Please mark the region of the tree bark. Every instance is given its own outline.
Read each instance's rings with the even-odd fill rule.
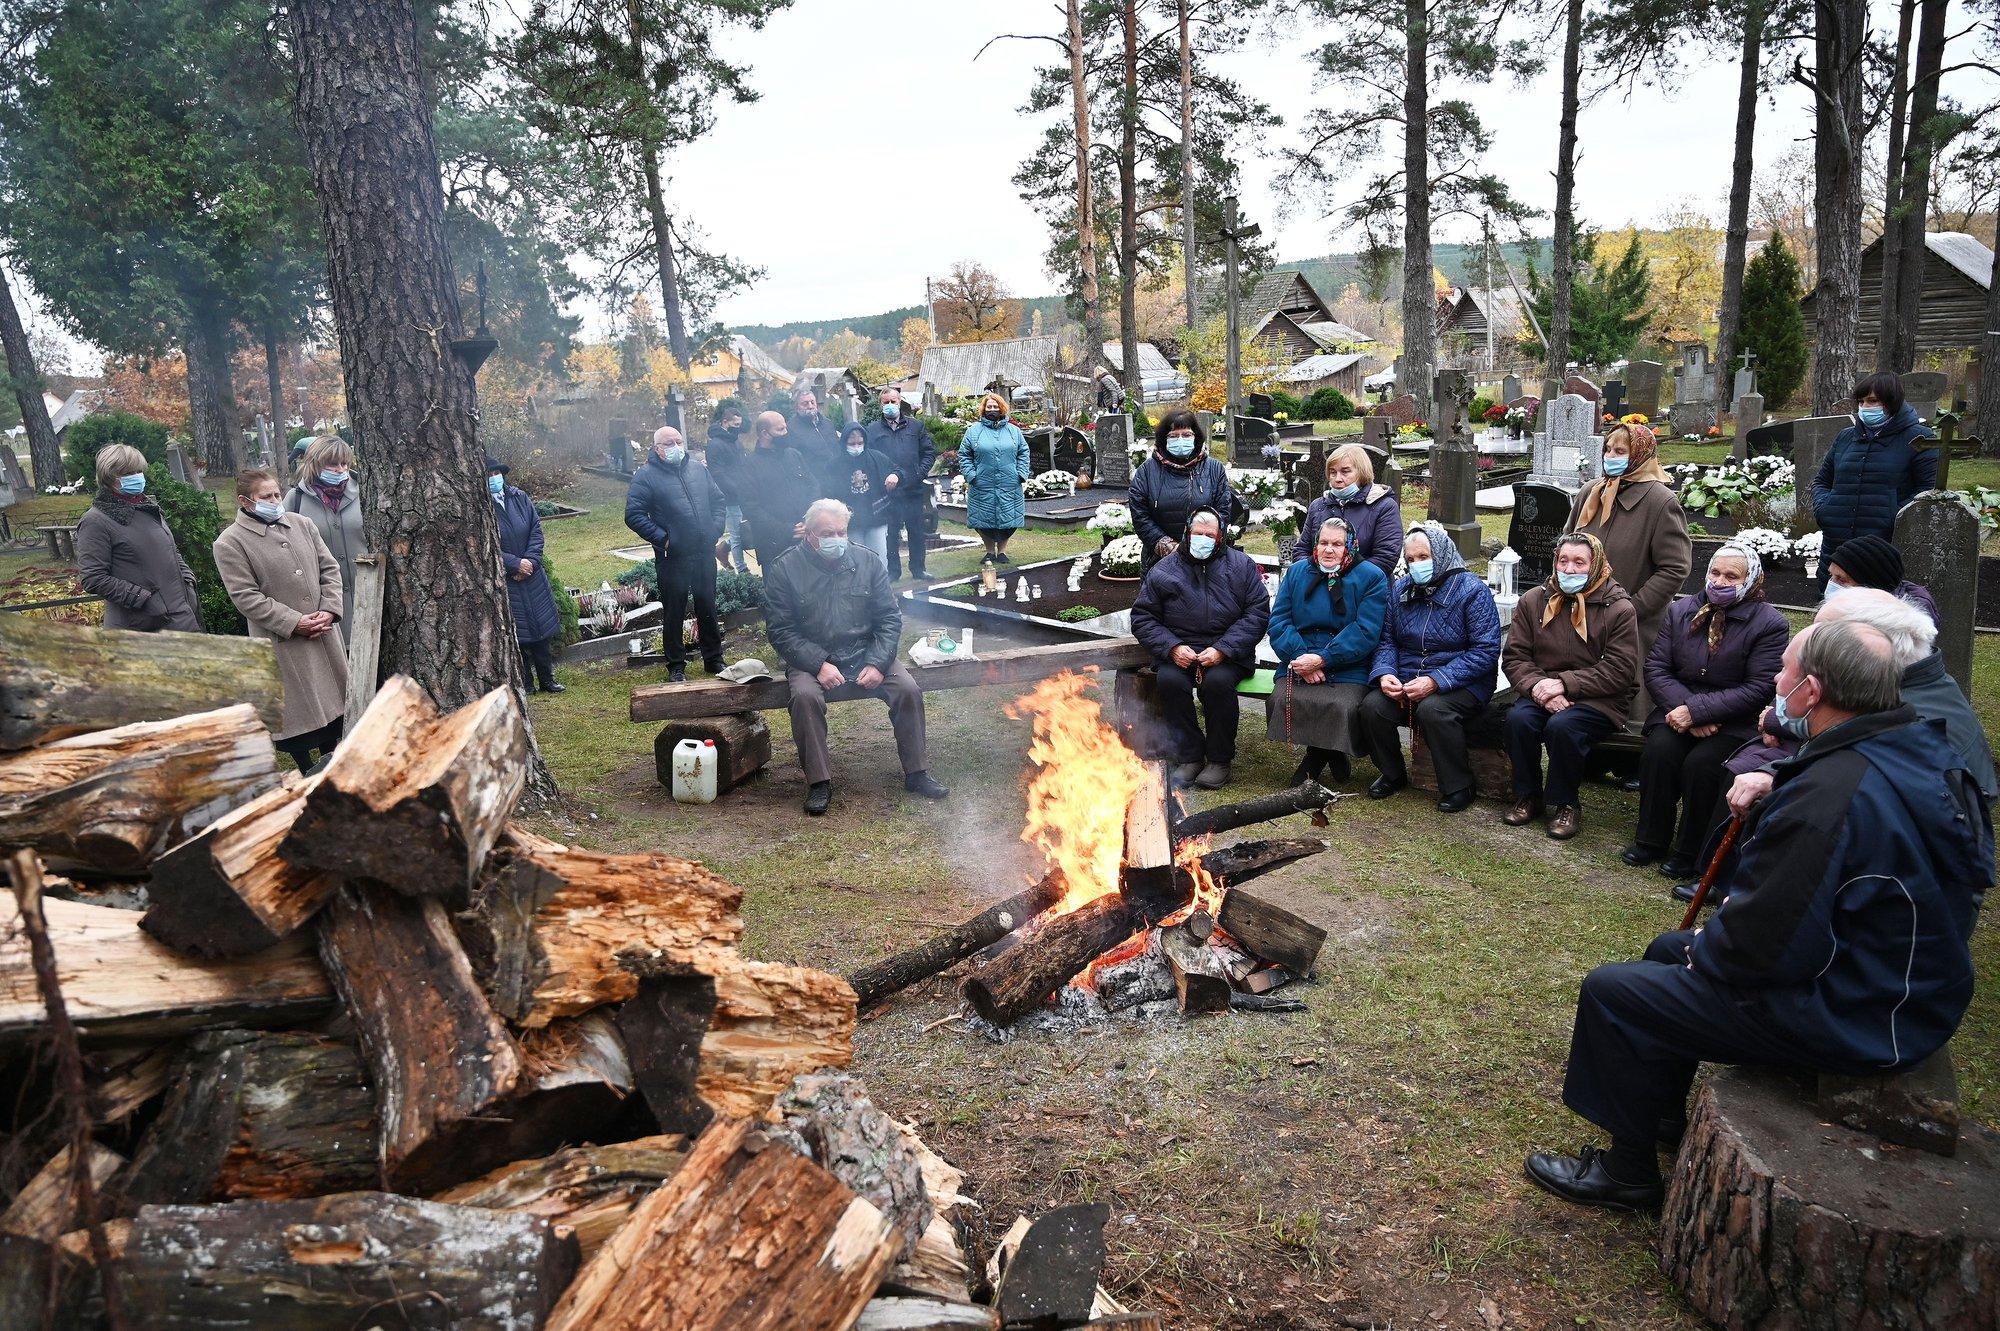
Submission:
[[[212,476],[232,478],[240,468],[230,356],[228,319],[211,296],[197,294],[189,296],[190,312],[183,332],[192,440]]]
[[[1878,296],[1876,363],[1881,368],[1893,368],[1890,358],[1898,323],[1897,304],[1901,296],[1898,278],[1905,257],[1899,215],[1907,181],[1905,155],[1906,136],[1909,125],[1909,57],[1917,0],[1901,0],[1889,105],[1888,145],[1885,160],[1886,185],[1882,242],[1882,284]]]
[[[691,366],[691,349],[686,330],[681,289],[674,256],[670,220],[666,205],[659,163],[660,145],[649,136],[638,147],[646,191],[648,218],[655,251],[670,353],[684,370]],[[627,0],[629,54],[635,79],[643,84],[647,63],[643,0]]]
[[[153,866],[149,887],[151,904],[140,922],[147,932],[179,952],[206,957],[252,956],[289,936],[321,908],[339,883],[332,875],[285,860],[276,850],[305,807],[308,786],[315,779],[277,788],[235,809],[195,836],[170,848]]]
[[[1815,295],[1815,350],[1811,395],[1815,414],[1833,414],[1846,402],[1858,375],[1859,291],[1862,208],[1862,155],[1865,124],[1863,98],[1863,56],[1867,25],[1866,0],[1815,0],[1815,228],[1817,264]]]
[[[1273,902],[1233,886],[1223,896],[1215,922],[1249,953],[1302,977],[1311,977],[1328,932]]]
[[[1122,377],[1128,399],[1143,403],[1143,377],[1138,363],[1137,298],[1140,259],[1138,233],[1137,132],[1139,115],[1137,76],[1138,37],[1138,0],[1124,0],[1121,19],[1123,60],[1120,88],[1120,141],[1118,160],[1120,196],[1119,262],[1121,271],[1120,308]]]
[[[853,992],[841,978],[809,968],[746,960],[731,951],[709,953],[695,963],[715,981],[715,1006],[707,1034],[703,1037],[696,1089],[719,1115],[752,1118],[764,1116],[774,1099],[800,1075],[825,1068],[841,1068],[850,1064],[856,1013]]]
[[[4,271],[0,271],[0,347],[4,352],[11,385],[28,438],[34,485],[39,490],[62,483],[64,475],[60,446],[43,399],[44,382],[35,363],[31,347]]]
[[[1404,180],[1404,238],[1403,349],[1396,390],[1413,395],[1418,420],[1429,420],[1437,360],[1437,298],[1433,280],[1428,139],[1428,12],[1426,0],[1405,0]]]
[[[479,1179],[437,1195],[437,1202],[539,1217],[574,1231],[585,1263],[616,1232],[640,1201],[676,1173],[689,1152],[687,1137],[669,1133],[613,1145],[570,1147],[541,1159],[512,1162]]]
[[[1197,294],[1194,121],[1193,108],[1193,58],[1190,27],[1190,10],[1193,0],[1177,0],[1177,16],[1180,71],[1180,149],[1182,180],[1181,198],[1184,287],[1186,320],[1190,335],[1195,331],[1198,317]],[[1189,354],[1187,370],[1192,374],[1195,368]]]
[[[1972,431],[1979,442],[1981,457],[2000,457],[2000,246],[1996,246],[1995,259],[1989,282],[1984,333],[1980,341],[1979,388]]]
[[[1581,42],[1583,22],[1583,0],[1566,0],[1565,30],[1551,273],[1551,312],[1545,358],[1545,376],[1560,381],[1565,378],[1570,354],[1574,275],[1574,190],[1577,161],[1577,126],[1580,106]]]
[[[1084,365],[1092,368],[1103,363],[1104,332],[1097,264],[1095,223],[1089,162],[1091,144],[1084,36],[1080,13],[1080,0],[1066,0],[1067,40],[1071,80],[1074,131],[1076,143],[1078,257],[1083,320],[1088,341]]]
[[[915,983],[939,973],[1008,934],[1055,905],[1064,893],[1060,876],[1051,873],[1032,886],[1000,902],[959,925],[919,944],[852,973],[848,978],[857,995],[859,1007],[864,1010]]]
[[[1756,121],[1759,97],[1762,38],[1766,12],[1764,0],[1745,0],[1733,155],[1725,235],[1721,296],[1718,308],[1717,403],[1733,402],[1733,361],[1738,354],[1738,326],[1741,320],[1743,278],[1746,266]]]
[[[1261,822],[1272,821],[1296,813],[1320,811],[1340,797],[1315,781],[1306,781],[1297,786],[1247,800],[1213,807],[1183,817],[1174,825],[1173,836],[1176,843],[1212,835]]]
[[[443,232],[443,198],[429,106],[425,98],[413,0],[357,5],[331,0],[303,0],[290,8],[298,72],[296,116],[324,214],[333,315],[339,334],[347,405],[357,436],[367,544],[386,558],[381,667],[412,676],[444,710],[457,708],[502,685],[522,686],[521,663],[498,555],[495,510],[484,484],[484,454],[476,436],[472,380],[449,347],[464,332]]]
[[[279,329],[274,318],[265,322],[263,330],[267,395],[269,406],[270,426],[273,436],[273,464],[282,467],[285,461],[285,436],[287,432],[283,380],[283,350]],[[281,477],[281,483],[289,484],[289,478]]]
[[[1888,300],[1889,269],[1884,269],[1885,350],[1878,349],[1878,364],[1902,375],[1915,369],[1922,290],[1928,252],[1925,237],[1933,160],[1940,145],[1937,122],[1940,75],[1946,42],[1947,0],[1923,0],[1910,93],[1909,123],[1902,160],[1902,183],[1884,252],[1899,251],[1894,304]]]

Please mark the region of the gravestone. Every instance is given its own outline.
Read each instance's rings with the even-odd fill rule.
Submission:
[[[1602,401],[1604,391],[1594,382],[1581,374],[1571,374],[1565,380],[1562,386],[1563,393],[1572,394],[1586,398],[1594,404]]]
[[[1232,465],[1242,468],[1264,468],[1277,465],[1263,452],[1267,447],[1275,448],[1278,440],[1275,423],[1267,418],[1244,415],[1235,418],[1230,434],[1230,459]]]
[[[1754,367],[1755,361],[1755,353],[1746,349],[1742,356],[1743,364],[1735,373],[1731,398],[1731,416],[1740,416],[1740,405],[1744,397],[1758,393]]]
[[[852,381],[844,381],[840,390],[840,396],[844,406],[844,422],[849,425],[862,420],[862,409],[860,396]]]
[[[1245,396],[1245,411],[1248,415],[1268,420],[1275,419],[1275,404],[1270,394],[1254,392]]]
[[[1098,487],[1124,488],[1130,485],[1132,472],[1130,452],[1133,424],[1131,416],[1113,412],[1098,416],[1095,425],[1095,458],[1094,485]]]
[[[1681,363],[1675,373],[1675,401],[1679,402],[1714,401],[1714,372],[1706,343],[1690,342],[1680,346]]]
[[[1395,426],[1389,417],[1372,415],[1363,418],[1362,439],[1363,446],[1373,451],[1388,452],[1394,439]]]
[[[1734,405],[1735,436],[1732,446],[1732,457],[1739,459],[1747,457],[1746,446],[1746,436],[1762,425],[1764,417],[1764,396],[1755,392],[1750,392],[1739,397]]]
[[[1045,428],[1026,432],[1025,437],[1029,452],[1031,474],[1036,475],[1054,469],[1054,432]]]
[[[1405,392],[1381,404],[1372,411],[1371,415],[1385,418],[1393,423],[1396,428],[1416,422],[1418,418],[1416,401],[1413,395]]]
[[[1931,423],[1937,415],[1940,405],[1949,387],[1946,374],[1930,371],[1917,371],[1900,376],[1906,403],[1916,411],[1920,420]]]
[[[606,448],[606,456],[609,469],[618,475],[628,477],[632,475],[631,421],[623,418],[614,418],[608,422],[608,436]]]
[[[1894,543],[1903,555],[1906,579],[1929,588],[1938,603],[1941,626],[1937,642],[1947,670],[1969,696],[1972,683],[1972,655],[1979,572],[1979,521],[1977,513],[1959,492],[1931,490],[1917,496],[1898,513],[1894,530]]]
[[[1853,423],[1848,416],[1802,417],[1792,421],[1792,455],[1795,466],[1795,492],[1799,497],[1789,533],[1795,538],[1819,529],[1812,510],[1811,491],[1813,479],[1836,438]]]
[[[1792,421],[1786,420],[1758,426],[1739,436],[1738,446],[1742,451],[1735,456],[1746,458],[1778,454],[1789,455],[1793,444],[1794,434]]]
[[[1522,384],[1518,376],[1509,374],[1503,377],[1501,388],[1501,400],[1509,402],[1522,396]]]
[[[1472,387],[1469,372],[1457,369],[1439,370],[1434,381],[1434,437],[1430,452],[1431,497],[1428,516],[1441,524],[1465,558],[1478,556],[1481,532],[1477,516],[1476,495],[1478,486],[1477,451],[1467,416]]]
[[[1607,382],[1604,386],[1603,398],[1600,403],[1601,413],[1609,416],[1616,420],[1621,418],[1630,411],[1626,401],[1626,386],[1623,381],[1614,379]]]
[[[167,449],[167,458],[171,475],[182,484],[193,485],[200,484],[194,476],[184,447],[177,443],[170,443]]]
[[[1597,420],[1596,405],[1578,395],[1563,395],[1547,406],[1547,429],[1536,432],[1532,452],[1530,482],[1573,490],[1597,477],[1604,443],[1596,430]]]
[[[1704,436],[1719,423],[1716,412],[1715,404],[1711,401],[1676,401],[1669,410],[1670,428],[1675,435]]]
[[[29,484],[18,455],[11,446],[0,442],[0,479],[10,488],[23,495],[33,493],[33,488]]]
[[[1507,544],[1520,556],[1515,585],[1518,591],[1547,580],[1553,570],[1553,551],[1556,540],[1564,531],[1573,502],[1572,493],[1559,487],[1531,481],[1515,486],[1515,503]]]
[[[1628,363],[1624,372],[1624,380],[1629,398],[1628,412],[1646,415],[1649,423],[1657,420],[1660,410],[1660,394],[1664,367],[1662,363],[1648,360],[1638,360]]]

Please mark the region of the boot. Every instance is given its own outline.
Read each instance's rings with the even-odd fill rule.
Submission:
[[[928,771],[917,771],[905,775],[905,788],[907,792],[917,794],[927,799],[938,800],[945,799],[949,793],[948,789],[929,775]]]
[[[804,811],[811,816],[820,816],[826,813],[830,804],[831,792],[831,781],[819,781],[811,784],[804,805]]]
[[[1210,790],[1222,788],[1230,782],[1230,763],[1211,762],[1201,768],[1193,782],[1196,787]]]

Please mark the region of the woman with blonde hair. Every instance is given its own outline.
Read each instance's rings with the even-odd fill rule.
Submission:
[[[362,516],[352,469],[354,459],[351,447],[337,434],[329,433],[311,439],[297,470],[296,480],[282,502],[285,510],[310,519],[339,567],[342,588],[341,635],[344,641],[346,624],[351,623],[354,589],[355,556],[366,551]]]
[[[1308,506],[1296,552],[1300,558],[1314,554],[1311,534],[1318,533],[1328,519],[1339,518],[1350,531],[1349,549],[1359,558],[1375,565],[1386,577],[1393,577],[1402,553],[1404,530],[1399,503],[1387,487],[1376,483],[1372,461],[1362,445],[1351,443],[1334,450],[1326,459],[1326,490]]]
[[[986,562],[1009,563],[1005,550],[1008,540],[1025,522],[1024,484],[1031,474],[1029,451],[1023,432],[1011,422],[1009,406],[1001,393],[989,392],[982,397],[980,418],[968,428],[959,446],[959,469],[968,481],[967,525],[979,533],[985,544]]]
[[[99,492],[78,523],[75,540],[80,584],[87,593],[105,597],[104,627],[145,632],[170,631],[203,632],[193,574],[182,557],[157,503],[147,492],[147,461],[139,449],[123,444],[111,444],[98,451],[94,468]]]

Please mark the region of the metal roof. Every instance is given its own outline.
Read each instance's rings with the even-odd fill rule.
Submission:
[[[1310,382],[1335,375],[1357,364],[1367,358],[1361,353],[1325,353],[1306,358],[1276,376],[1280,382],[1295,383]]]
[[[1043,389],[1059,349],[1059,337],[1051,334],[983,342],[932,345],[924,351],[917,377],[920,383],[928,383],[942,396],[963,396],[981,391],[999,375],[1019,385]]]
[[[1317,343],[1330,350],[1344,344],[1373,344],[1376,339],[1346,324],[1336,321],[1317,321],[1298,325]]]
[[[1926,233],[1925,239],[1926,247],[1982,290],[1989,289],[1993,270],[1994,252],[1970,234],[1956,232]]]

